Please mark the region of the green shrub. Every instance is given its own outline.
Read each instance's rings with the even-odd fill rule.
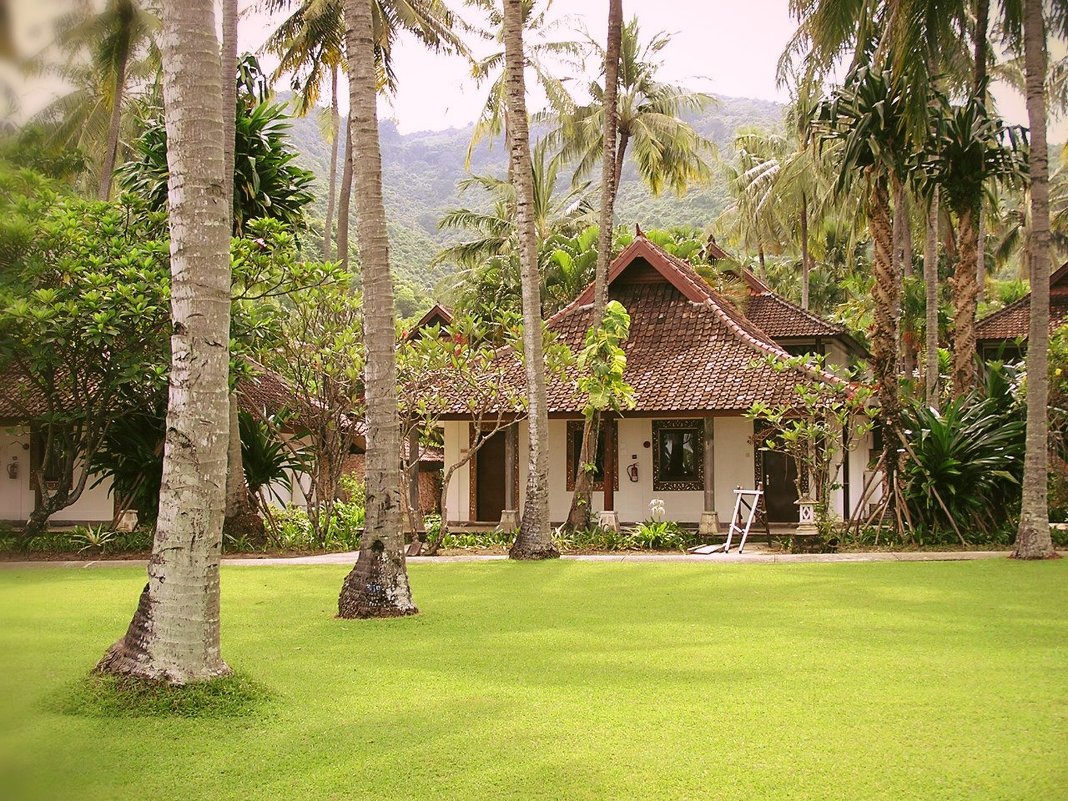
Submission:
[[[627,533],[628,547],[641,550],[683,550],[691,544],[693,537],[676,523],[672,521],[659,521],[649,520],[641,523]]]
[[[442,539],[441,549],[484,549],[511,545],[515,537],[515,532],[495,530],[488,531],[449,533]]]
[[[996,535],[1018,508],[1024,444],[1024,419],[1018,406],[1006,403],[1002,396],[992,395],[984,400],[973,395],[947,402],[942,412],[917,404],[902,413],[902,427],[914,455],[907,459],[902,471],[906,501],[913,528],[939,537],[938,532],[947,531],[954,537],[953,521],[967,540],[977,542]]]

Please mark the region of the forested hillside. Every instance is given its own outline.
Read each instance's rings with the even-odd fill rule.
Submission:
[[[483,199],[476,193],[460,196],[456,185],[466,174],[465,161],[473,127],[401,134],[394,123],[385,120],[380,125],[385,191],[389,219],[394,267],[399,277],[409,279],[413,285],[431,293],[438,281],[452,269],[446,265],[431,268],[430,263],[440,246],[449,241],[449,234],[438,230],[437,224],[445,210],[460,205],[479,205]],[[717,177],[710,186],[694,189],[681,198],[669,193],[656,198],[638,182],[632,164],[625,168],[616,220],[627,225],[637,222],[645,228],[685,224],[704,226],[727,204],[726,189]],[[783,106],[777,103],[744,98],[721,98],[715,105],[688,119],[698,132],[720,148],[727,148],[736,129],[746,126],[776,127],[781,124]],[[323,216],[330,154],[318,120],[311,116],[293,120],[291,140],[301,154],[300,164],[316,173],[317,216]],[[480,145],[472,157],[471,172],[504,177],[507,153],[500,142]]]

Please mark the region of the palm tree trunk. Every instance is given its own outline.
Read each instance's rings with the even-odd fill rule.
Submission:
[[[924,252],[925,312],[925,388],[927,405],[937,409],[939,405],[939,362],[938,345],[939,341],[938,306],[938,240],[939,194],[936,186],[932,195],[927,215]]]
[[[890,214],[890,200],[886,179],[875,175],[871,180],[868,202],[869,227],[873,244],[874,278],[874,320],[872,336],[872,367],[878,391],[879,413],[883,428],[883,454],[888,488],[894,487],[895,471],[898,459],[896,437],[892,434],[897,430],[899,413],[898,370],[898,315],[900,303],[900,280],[893,255],[893,227]]]
[[[528,478],[520,531],[509,552],[510,558],[521,559],[551,558],[560,555],[553,544],[549,521],[548,473],[548,421],[539,278],[529,135],[525,95],[523,36],[523,0],[504,0],[504,29],[506,88],[510,159],[515,190],[522,292],[523,336],[528,403],[527,411],[529,442]]]
[[[110,118],[108,139],[100,174],[98,189],[98,199],[107,200],[110,196],[113,174],[116,165],[121,126],[122,106],[126,80],[126,72],[129,53],[128,49],[124,48],[121,54],[116,74],[113,99],[113,105]]]
[[[802,191],[801,202],[800,231],[801,235],[802,265],[801,296],[801,305],[803,309],[809,309],[809,287],[810,273],[808,227],[808,214],[806,193]]]
[[[173,329],[169,403],[159,512],[147,582],[127,633],[109,649],[96,668],[100,672],[130,675],[178,684],[206,680],[230,672],[219,652],[219,558],[223,517],[227,451],[230,299],[229,229],[227,208],[219,200],[219,188],[225,179],[223,138],[221,62],[212,0],[187,0],[164,4],[161,42],[168,149]]]
[[[613,183],[614,192],[618,194],[618,189],[621,184],[621,176],[626,153],[629,143],[629,133],[625,130],[619,132],[619,138],[615,162],[615,171]]]
[[[976,360],[976,343],[975,322],[977,303],[976,263],[977,253],[977,242],[976,213],[972,210],[966,210],[959,215],[958,258],[952,281],[954,300],[953,364],[952,375],[952,388],[955,397],[961,397],[976,388],[978,374]]]
[[[225,511],[223,531],[225,535],[254,544],[262,543],[266,536],[263,521],[251,505],[243,467],[239,420],[239,404],[235,390],[229,396],[229,436]],[[228,176],[223,185],[226,207],[231,218],[230,226],[232,230],[235,157],[237,41],[237,0],[224,0],[221,7],[222,17],[221,71],[224,162],[224,175]]]
[[[975,10],[974,49],[974,63],[973,92],[985,100],[987,72],[989,0],[976,0]],[[977,216],[977,249],[976,267],[977,303],[984,300],[986,271],[985,258],[985,215],[981,204]]]
[[[349,65],[351,145],[354,182],[358,188],[357,233],[362,278],[366,359],[365,376],[365,401],[368,430],[365,469],[366,495],[366,522],[357,563],[345,579],[338,599],[338,613],[341,618],[395,617],[416,614],[405,565],[402,512],[401,449],[401,428],[398,410],[395,354],[396,332],[388,236],[382,186],[381,156],[377,120],[376,75],[372,29],[372,0],[347,0],[345,10],[347,26],[346,49]]]
[[[353,164],[351,126],[352,122],[351,113],[346,117],[345,128],[345,134],[344,159],[338,203],[337,242],[337,257],[343,267],[347,269],[349,265],[349,243],[350,205],[352,191],[353,173]]]
[[[1047,132],[1047,116],[1044,86],[1047,70],[1046,39],[1042,0],[1025,0],[1023,18],[1027,107],[1031,136],[1030,159],[1031,210],[1032,220],[1030,325],[1026,368],[1028,377],[1026,391],[1027,415],[1024,472],[1020,520],[1013,557],[1026,559],[1048,558],[1055,555],[1051,540],[1048,509],[1048,378],[1050,241]]]
[[[604,117],[601,207],[593,309],[591,315],[591,326],[601,326],[607,302],[607,275],[611,259],[612,231],[616,190],[616,152],[618,80],[622,23],[622,0],[609,0],[608,33],[605,61]],[[598,414],[594,413],[585,421],[579,464],[576,469],[575,488],[567,523],[571,530],[585,529],[591,522],[593,475],[583,467],[595,461],[599,424]]]
[[[765,251],[762,243],[758,245],[758,259],[760,274],[759,276],[762,280],[766,278],[766,260]]]
[[[335,65],[331,71],[331,123],[332,141],[327,206],[324,227],[322,252],[324,261],[331,261],[331,244],[333,237],[333,224],[337,184],[338,138],[340,131],[340,122],[338,102],[338,69]]]

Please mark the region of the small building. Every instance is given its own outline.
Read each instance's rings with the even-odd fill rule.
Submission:
[[[977,348],[984,360],[999,359],[1005,361],[1019,360],[1026,352],[1026,343],[1029,336],[1031,293],[978,321],[976,325]],[[1050,303],[1049,330],[1051,334],[1062,325],[1068,324],[1068,261],[1050,275]]]
[[[631,319],[625,379],[635,389],[636,407],[603,425],[593,501],[596,511],[604,509],[606,480],[618,518],[625,523],[647,520],[652,499],[663,499],[669,520],[697,525],[706,513],[716,512],[725,523],[734,505],[734,488],[765,484],[768,517],[771,523],[797,523],[795,467],[782,453],[761,451],[761,435],[744,415],[757,400],[775,404],[790,402],[798,382],[835,379],[800,371],[777,371],[763,361],[768,357],[815,350],[826,354],[829,363],[848,364],[858,349],[843,329],[791,304],[753,276],[744,272],[749,295],[745,313],[718,293],[689,265],[639,235],[613,262],[608,274],[609,296],[627,308]],[[527,468],[527,423],[522,420],[489,438],[471,460],[457,471],[448,489],[448,518],[458,526],[496,526],[503,511],[520,509]],[[582,399],[572,378],[549,380],[549,512],[554,525],[567,519],[582,436]],[[844,518],[854,515],[869,463],[870,440],[846,456],[831,508]],[[591,324],[593,286],[546,322],[550,331],[577,353]],[[443,417],[446,467],[462,460],[473,438],[471,418],[459,407]]]

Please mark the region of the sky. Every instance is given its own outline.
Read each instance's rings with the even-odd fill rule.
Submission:
[[[787,102],[789,91],[777,85],[775,75],[778,58],[796,26],[789,14],[787,0],[623,0],[625,17],[638,15],[646,37],[661,30],[672,34],[672,41],[663,54],[662,79],[714,94]],[[465,126],[476,119],[484,99],[484,88],[476,85],[466,62],[458,57],[431,53],[407,36],[399,44],[394,55],[399,86],[397,94],[382,103],[380,115],[394,120],[403,133]],[[25,44],[25,52],[35,52],[46,39],[49,19],[71,7],[73,0],[7,0],[19,41]],[[558,38],[568,37],[567,28],[585,29],[599,42],[606,38],[606,3],[602,0],[554,0],[550,15],[562,21]],[[239,27],[242,50],[258,50],[279,18],[259,10],[260,0],[239,0],[243,15]],[[0,79],[13,83],[23,118],[47,104],[58,92],[55,82],[10,77],[13,73],[0,64]],[[1001,114],[1011,123],[1027,124],[1023,97],[1007,86],[993,87]],[[1054,143],[1068,140],[1068,120],[1062,119],[1051,122],[1049,136]],[[1065,54],[1066,42],[1051,43],[1051,58]],[[534,91],[528,106],[535,110],[541,102]],[[273,67],[270,57],[263,57],[264,66]],[[454,0],[453,7],[462,8],[462,2]]]
[[[777,61],[797,26],[789,13],[787,0],[622,0],[626,19],[637,14],[646,37],[663,30],[673,35],[664,55],[663,79],[713,94],[788,102],[789,90],[776,84]],[[485,97],[484,89],[475,85],[465,60],[433,53],[407,36],[399,45],[396,56],[399,89],[395,97],[383,103],[380,113],[393,119],[402,133],[465,126],[476,119]],[[568,27],[586,29],[599,43],[605,41],[607,29],[605,0],[554,0],[550,13]],[[1009,123],[1028,124],[1023,96],[1007,85],[995,85],[992,90],[1000,111]],[[250,49],[258,48],[270,32],[271,19],[250,9],[244,23],[244,45]],[[1049,136],[1054,143],[1068,140],[1068,120],[1051,121]],[[1065,55],[1067,43],[1051,42],[1051,58]],[[539,101],[535,96],[529,106],[535,108]]]

